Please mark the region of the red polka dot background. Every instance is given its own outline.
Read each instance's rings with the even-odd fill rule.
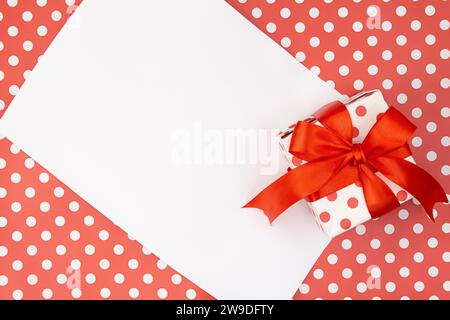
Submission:
[[[450,113],[448,106],[448,25],[446,14],[450,9],[446,1],[395,1],[227,0],[231,5],[313,72],[344,94],[351,95],[360,90],[381,88],[387,102],[394,105],[419,127],[411,143],[415,161],[435,176],[448,191],[450,169],[447,149],[449,145],[448,117]],[[89,205],[4,137],[0,143],[0,299],[209,299],[213,298],[162,261]],[[435,206],[436,224],[430,221],[416,201],[409,201],[393,212],[374,221],[370,221],[335,238],[321,256],[295,295],[295,299],[423,299],[450,299],[449,263],[450,255],[448,235],[450,228],[448,205]],[[60,29],[67,21],[75,26],[77,21],[69,18],[81,0],[0,0],[0,113],[4,113],[32,69]],[[357,107],[355,113],[363,117],[367,110]],[[330,212],[322,212],[321,219],[330,219]],[[327,201],[338,201],[334,195],[330,195]]]

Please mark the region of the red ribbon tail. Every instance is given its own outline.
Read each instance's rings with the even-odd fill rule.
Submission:
[[[373,163],[375,167],[389,179],[407,191],[419,201],[432,221],[435,221],[433,214],[433,208],[436,202],[448,202],[448,200],[445,192],[441,185],[426,171],[414,164],[403,159],[393,157],[383,156],[375,159]]]
[[[263,190],[242,208],[256,208],[262,210],[269,220],[271,224],[277,218],[288,208],[303,198],[302,194],[297,194],[298,190],[295,190],[291,187],[292,181],[296,179],[296,170],[302,167],[299,167],[290,171],[278,179]]]
[[[360,181],[362,185],[365,199],[369,212],[372,218],[377,218],[399,206],[398,199],[389,187],[366,165],[362,165],[360,168],[359,175]]]
[[[302,199],[319,190],[323,185],[327,183],[330,178],[335,175],[336,170],[339,169],[344,158],[339,157],[309,162],[294,169],[282,176],[263,190],[254,198],[242,208],[254,208],[261,209],[268,218],[271,223],[283,213],[287,209],[294,204]]]
[[[440,184],[427,172],[419,167],[416,167],[422,171],[423,171],[422,175],[426,175],[428,177],[423,180],[426,187],[426,191],[424,195],[420,194],[416,195],[410,192],[420,203],[425,210],[430,219],[435,223],[435,219],[433,213],[433,209],[436,203],[447,203],[448,201],[447,196],[444,190]]]

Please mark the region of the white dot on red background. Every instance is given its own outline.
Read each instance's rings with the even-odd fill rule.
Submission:
[[[20,174],[16,172],[12,174],[11,173],[11,178],[10,176],[11,182],[15,183],[19,183],[21,180],[22,179]]]
[[[65,284],[67,281],[67,276],[64,274],[58,274],[56,278],[57,283],[61,284]]]
[[[95,247],[93,245],[89,244],[87,245],[86,245],[84,250],[87,255],[93,255],[95,252]]]
[[[17,300],[21,300],[23,298],[23,294],[22,290],[18,289],[17,289],[15,290],[14,290],[12,294],[13,298],[13,299]]]
[[[431,46],[435,44],[436,40],[436,37],[432,34],[430,34],[425,37],[425,42],[426,44]]]
[[[153,282],[153,276],[151,274],[147,273],[145,274],[144,274],[143,278],[143,282],[147,284],[149,284]]]
[[[344,239],[341,243],[342,248],[345,250],[349,250],[352,246],[352,241],[348,239]]]
[[[33,19],[33,15],[32,12],[28,11],[24,11],[22,14],[22,18],[25,22],[29,22]]]
[[[99,239],[104,241],[108,239],[109,237],[109,232],[106,230],[101,230],[99,233]]]
[[[82,292],[80,288],[75,288],[71,290],[71,294],[73,298],[77,299],[81,297],[82,296]]]
[[[130,259],[128,262],[128,266],[130,269],[134,269],[133,270],[138,268],[139,264],[139,262],[135,259]]]
[[[14,262],[13,260],[12,266],[13,270],[18,271],[22,270],[23,266],[23,262],[19,260],[15,260]],[[1,246],[0,248],[0,254],[1,252]]]
[[[159,298],[163,299],[167,298],[168,294],[167,290],[164,288],[160,288],[159,290],[158,288],[157,294]]]
[[[363,224],[359,224],[361,225],[356,226],[355,230],[357,234],[361,236],[365,234],[366,230],[366,228]]]
[[[167,265],[164,261],[160,260],[158,260],[157,265],[158,269],[163,270],[167,267]]]
[[[316,18],[318,17],[320,13],[319,9],[315,8],[312,8],[309,10],[309,14],[311,18]]]
[[[370,269],[370,275],[374,278],[380,278],[381,276],[381,269],[379,267],[375,266]]]
[[[37,254],[38,250],[38,249],[35,245],[32,245],[28,246],[26,250],[28,255],[31,256],[35,256]]]
[[[367,291],[367,287],[366,283],[362,282],[360,282],[358,283],[356,288],[358,292],[363,293]]]
[[[186,292],[186,298],[190,299],[191,300],[196,298],[197,294],[195,290],[193,289],[188,289]]]
[[[181,283],[182,279],[182,278],[179,274],[175,274],[173,275],[172,275],[171,279],[172,283],[177,285]]]
[[[371,37],[370,35],[367,39],[367,43],[368,45],[374,47],[372,46],[376,46],[378,42],[378,38],[377,37],[372,35]]]
[[[49,241],[51,239],[52,235],[50,231],[46,230],[44,231],[42,231],[41,235],[41,239],[44,241]]]
[[[286,48],[290,46],[291,44],[291,39],[288,37],[283,37],[281,40],[281,45]]]
[[[326,32],[332,32],[334,29],[334,24],[331,22],[326,22],[323,27]]]
[[[337,263],[338,262],[338,258],[336,254],[330,254],[327,259],[329,264],[333,265]]]
[[[370,243],[371,248],[374,249],[379,249],[381,245],[381,243],[379,239],[372,239]]]
[[[338,13],[339,17],[343,18],[347,17],[348,13],[348,9],[345,7],[341,7],[338,9]]]
[[[40,204],[40,211],[45,213],[49,211],[50,209],[50,203],[49,203],[46,201],[42,202]]]
[[[5,246],[0,246],[0,257],[5,257],[8,253],[8,248]]]
[[[313,272],[313,276],[317,279],[322,279],[322,278],[324,274],[322,270],[323,269],[315,269]]]
[[[394,292],[396,289],[396,284],[393,282],[387,282],[385,286],[386,291],[389,292]]]
[[[268,23],[266,26],[266,30],[270,33],[274,33],[277,29],[276,25],[272,22]]]
[[[78,241],[80,239],[81,235],[79,231],[77,230],[72,230],[70,233],[70,239],[74,241]]]
[[[57,21],[61,20],[62,16],[61,12],[57,10],[54,10],[51,15],[52,20]]]
[[[7,285],[9,280],[7,276],[5,275],[0,275],[0,286],[5,286]]]
[[[344,65],[342,65],[341,67],[340,65],[339,72],[342,76],[344,76],[348,75],[350,70],[349,70],[348,66]]]
[[[20,212],[22,210],[22,206],[21,203],[17,202],[13,202],[11,205],[11,210],[16,213]]]
[[[110,297],[111,293],[110,289],[106,288],[102,288],[100,291],[100,296],[106,299]]]
[[[353,273],[351,269],[349,268],[345,268],[342,270],[342,274],[343,278],[348,279],[350,279],[351,278]]]
[[[48,174],[45,172],[44,172],[40,174],[39,179],[41,183],[46,183],[48,182],[50,178]]]
[[[66,251],[66,247],[64,245],[60,244],[61,245],[57,245],[56,250],[55,250],[58,255],[65,255]]]
[[[328,291],[331,293],[336,293],[338,290],[339,289],[337,284],[335,283],[330,283],[328,286]]]
[[[416,223],[413,227],[413,229],[414,233],[419,234],[423,232],[423,225],[419,223]]]
[[[286,19],[290,17],[291,13],[292,12],[288,9],[290,8],[282,8],[280,11],[280,15],[281,17]]]
[[[446,292],[450,292],[450,281],[448,280],[443,283],[443,288]]]
[[[52,261],[48,259],[46,259],[42,261],[41,266],[44,270],[50,270],[52,267]]]
[[[389,50],[384,50],[382,53],[382,58],[387,61],[391,60],[392,58],[392,52]]]
[[[432,266],[428,269],[428,273],[430,277],[437,277],[439,273],[439,269],[437,267],[433,266]]]
[[[314,36],[312,37],[311,37],[309,42],[311,47],[318,47],[320,44],[320,39],[318,37]]]
[[[305,31],[305,24],[301,22],[297,22],[295,25],[295,31],[299,33],[301,33]]]
[[[27,279],[27,283],[32,286],[37,284],[38,282],[38,278],[35,274],[31,274],[29,275],[28,275]]]
[[[139,290],[136,288],[131,288],[129,291],[129,296],[134,299],[139,297]]]
[[[86,226],[90,226],[89,227],[94,225],[95,220],[93,216],[89,215],[88,215],[84,217],[83,221]]]
[[[124,251],[124,247],[122,245],[118,244],[114,246],[113,251],[116,255],[122,255]]]
[[[353,25],[353,31],[358,32],[362,31],[363,27],[363,24],[361,22],[357,21],[358,22],[354,22]]]
[[[77,212],[79,209],[79,203],[76,201],[71,201],[69,204],[69,210],[73,212]]]
[[[419,252],[416,252],[413,256],[414,261],[418,263],[419,263],[423,262],[424,258],[424,257],[423,253]]]
[[[353,59],[356,61],[361,61],[364,57],[364,55],[362,51],[358,50],[357,50],[353,52]]]
[[[64,189],[61,187],[57,187],[54,189],[54,193],[55,197],[60,198],[64,196]]]
[[[19,86],[15,85],[11,85],[9,88],[9,92],[11,96],[15,96],[18,92],[19,90]],[[9,60],[13,63],[17,62],[18,64],[18,60],[14,59],[15,60]]]
[[[33,227],[35,226],[37,222],[36,218],[32,216],[28,216],[26,219],[26,223],[28,227]]]
[[[302,294],[306,294],[310,292],[310,288],[308,284],[304,283],[300,286],[299,290]]]
[[[99,263],[99,267],[104,270],[105,270],[109,269],[110,265],[110,261],[107,259],[101,259]]]
[[[90,273],[86,275],[85,280],[88,284],[92,284],[96,282],[96,276],[94,274]]]
[[[35,195],[35,189],[32,187],[28,187],[25,189],[25,193],[26,197],[31,198],[33,198]]]
[[[48,31],[47,27],[43,25],[39,26],[36,30],[38,35],[42,37],[46,36]]]
[[[125,279],[125,277],[122,273],[118,273],[114,275],[114,280],[117,284],[121,284],[124,283]]]
[[[365,254],[364,253],[360,253],[356,256],[356,260],[358,264],[364,264],[367,260],[367,258]]]
[[[401,269],[400,267],[399,273],[401,277],[406,278],[410,275],[410,271],[408,267],[402,267]]]

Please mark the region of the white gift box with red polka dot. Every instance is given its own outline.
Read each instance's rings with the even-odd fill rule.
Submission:
[[[307,202],[319,225],[329,236],[334,237],[350,229],[371,219],[371,217],[364,198],[363,190],[358,182],[356,182],[341,189],[334,193],[312,202]],[[350,115],[353,127],[353,143],[362,143],[364,139],[372,127],[376,122],[378,117],[386,111],[389,107],[385,101],[382,94],[378,89],[372,91],[362,92],[348,99],[345,104]],[[292,169],[305,163],[288,152],[294,126],[290,126],[289,129],[280,133],[281,138],[280,145],[291,169]],[[398,198],[399,204],[412,199],[412,196],[405,190],[385,177],[380,172],[375,173],[385,182]],[[307,119],[320,126],[320,123],[313,118]],[[405,159],[414,163],[412,156]]]

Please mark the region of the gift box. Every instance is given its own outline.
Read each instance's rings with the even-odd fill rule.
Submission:
[[[307,203],[317,222],[321,229],[325,231],[329,236],[334,237],[371,219],[364,197],[364,193],[359,182],[355,182],[333,193],[314,201],[308,201]],[[362,143],[367,134],[376,122],[378,117],[384,113],[389,107],[385,101],[382,94],[379,90],[374,90],[359,93],[350,98],[344,103],[349,113],[353,125],[352,132],[352,143]],[[289,165],[289,169],[293,169],[301,165],[307,163],[289,152],[289,148],[292,136],[295,126],[295,124],[279,134],[280,140],[280,147]],[[413,199],[412,195],[377,171],[376,175],[382,179],[394,193],[400,204]],[[320,122],[312,116],[305,120],[320,126]],[[404,159],[414,164],[413,156],[408,156]]]
[[[320,108],[310,117],[298,122],[279,134],[281,147],[289,164],[288,172],[263,190],[244,207],[261,208],[271,222],[293,204],[303,199],[307,200],[309,206],[319,225],[329,236],[334,237],[369,220],[378,218],[414,197],[421,203],[430,218],[434,220],[432,211],[435,202],[446,202],[446,194],[436,180],[425,171],[416,165],[407,142],[417,127],[392,106],[388,106],[379,90],[373,90],[359,93],[344,102],[334,101]]]

